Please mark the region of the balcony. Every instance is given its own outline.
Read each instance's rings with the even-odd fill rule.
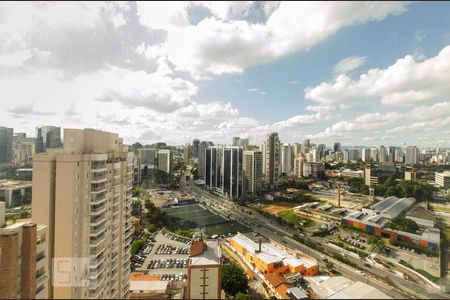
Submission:
[[[97,228],[93,229],[95,227],[91,227],[90,234],[91,237],[95,237],[106,231],[106,226],[102,225],[104,226],[101,226]]]
[[[45,289],[45,285],[40,285],[42,286],[38,286],[36,290],[35,297],[37,299],[43,299],[45,295],[44,296]]]
[[[90,215],[92,216],[96,216],[102,214],[107,210],[106,206],[100,206],[102,207],[95,208],[91,208],[90,211]]]
[[[91,197],[91,201],[90,204],[93,205],[98,205],[103,203],[106,202],[106,193],[104,194],[99,195],[101,194],[99,194],[95,195],[95,194]]]
[[[97,186],[93,184],[91,187],[91,194],[98,194],[104,192],[106,193],[107,191],[106,185]]]
[[[106,218],[104,216],[100,216],[100,217],[91,218],[90,221],[90,225],[93,226],[97,226],[101,224],[106,222]]]
[[[96,249],[96,252],[95,250],[94,254],[98,254],[99,251],[100,253],[99,249],[103,249],[105,246],[104,242],[106,241],[106,237],[104,234],[102,237],[95,239],[91,239],[90,242],[90,249],[92,250]],[[99,247],[100,246],[102,247]]]
[[[47,276],[46,272],[39,272],[37,273],[36,274],[36,286],[39,286],[47,277]]]

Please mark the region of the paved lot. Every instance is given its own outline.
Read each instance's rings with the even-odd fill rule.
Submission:
[[[189,248],[189,245],[181,241],[172,240],[167,237],[162,233],[158,233],[155,238],[155,243],[151,252],[147,255],[145,260],[143,264],[140,268],[136,269],[137,272],[143,272],[147,274],[170,274],[181,275],[179,273],[186,274],[186,268],[163,268],[159,267],[155,269],[148,269],[149,261],[160,260],[165,260],[167,263],[167,260],[172,259],[176,261],[177,259],[182,261],[188,258],[188,254],[179,254],[175,253],[169,254],[156,254],[159,246],[164,244],[169,245],[173,247]],[[161,263],[158,264],[160,267]],[[187,239],[184,240],[188,241]]]

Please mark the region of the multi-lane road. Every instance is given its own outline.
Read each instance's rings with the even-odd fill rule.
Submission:
[[[296,241],[290,238],[294,234],[299,234],[299,232],[293,228],[272,222],[262,215],[255,211],[248,215],[248,208],[244,208],[244,212],[237,204],[203,190],[191,184],[183,182],[180,187],[185,191],[195,195],[203,202],[212,208],[220,212],[230,215],[231,218],[250,226],[253,230],[261,235],[282,243],[290,247],[313,257],[323,264],[323,254]],[[416,279],[415,282],[410,281],[398,276],[395,272],[379,268],[365,266],[366,262],[348,255],[347,258],[358,266],[362,272],[340,262],[330,257],[327,259],[333,262],[337,269],[345,276],[351,279],[366,282],[384,291],[390,296],[396,298],[419,298],[448,299],[449,295],[441,292],[437,289],[427,284],[413,273],[407,274]],[[324,243],[322,238],[318,237],[308,237],[313,241],[320,244],[327,250],[335,250]],[[389,285],[386,284],[386,278],[392,283]],[[380,280],[384,277],[384,281]]]

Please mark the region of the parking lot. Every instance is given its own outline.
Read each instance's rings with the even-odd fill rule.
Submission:
[[[151,249],[148,253],[143,255],[144,259],[142,265],[136,268],[135,271],[142,272],[146,274],[163,275],[162,280],[186,280],[186,274],[187,262],[189,254],[190,240],[188,239],[176,236],[169,233],[159,233],[152,239],[150,239],[151,245]],[[147,248],[144,245],[144,250]]]

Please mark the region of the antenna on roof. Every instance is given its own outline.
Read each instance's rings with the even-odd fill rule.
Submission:
[[[99,116],[98,112],[97,110],[96,117],[96,130],[99,130],[98,124]]]

